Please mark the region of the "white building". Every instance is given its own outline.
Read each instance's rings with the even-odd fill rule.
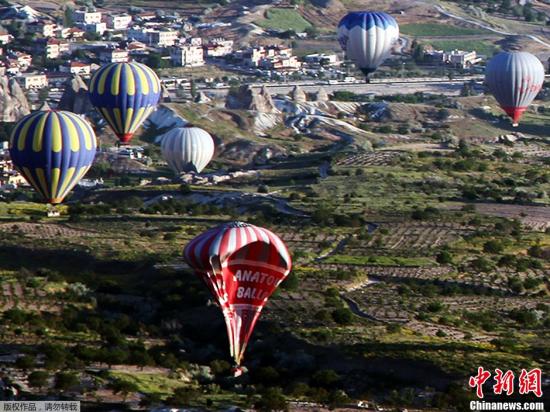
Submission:
[[[47,78],[45,74],[33,73],[29,73],[27,74],[23,74],[15,78],[20,84],[23,88],[28,89],[40,89],[48,86],[48,82]]]
[[[187,44],[185,45],[180,45],[170,48],[170,57],[171,61],[174,66],[195,67],[204,65],[203,50],[201,46]]]
[[[481,61],[481,58],[478,57],[476,51],[463,51],[454,49],[454,51],[448,52],[441,50],[434,50],[425,52],[425,57],[429,60],[435,63],[443,64],[447,64],[463,68],[469,67]]]
[[[234,42],[231,40],[226,40],[221,38],[219,39],[215,39],[211,40],[204,46],[204,50],[207,57],[223,57],[228,55],[233,52],[233,46]]]
[[[55,39],[48,39],[45,45],[44,51],[45,51],[46,58],[51,59],[55,59],[65,54],[69,53],[70,48],[68,42],[62,41]]]
[[[161,30],[145,28],[136,27],[132,27],[128,32],[127,37],[131,40],[136,40],[144,43],[150,46],[158,47],[162,47],[173,46],[179,38],[179,33],[174,30]]]
[[[13,36],[12,36],[6,31],[0,31],[0,44],[7,44],[12,41]]]
[[[101,23],[102,19],[102,13],[100,12],[90,12],[82,10],[75,10],[73,13],[73,18],[76,23],[89,24],[94,24]]]
[[[132,21],[132,17],[130,15],[126,14],[117,14],[113,15],[108,15],[107,18],[108,28],[115,30],[127,30]]]
[[[67,64],[60,66],[59,70],[62,72],[81,75],[82,76],[89,76],[91,73],[91,65],[89,64],[76,61],[74,61]]]
[[[99,58],[101,62],[108,63],[113,63],[128,62],[128,51],[120,49],[103,49],[99,54]]]
[[[336,54],[332,54],[316,53],[317,54],[312,54],[304,56],[304,61],[310,65],[319,66],[334,66],[339,64],[340,62]]]

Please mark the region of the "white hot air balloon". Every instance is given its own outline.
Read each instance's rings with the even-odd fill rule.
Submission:
[[[522,115],[537,95],[541,89],[544,81],[544,68],[539,59],[530,53],[524,52],[513,51],[511,52],[502,52],[494,56],[487,65],[485,77],[485,83],[488,89],[493,95],[503,109],[513,121],[513,125],[517,126]]]
[[[390,54],[392,46],[399,39],[399,28],[395,19],[391,16],[383,12],[376,12],[364,11],[362,12],[350,12],[341,20],[338,26],[338,40],[348,59],[352,60],[365,75],[368,82],[368,75],[376,70]]]
[[[161,150],[163,158],[166,160],[170,168],[177,174],[192,171],[199,173],[203,170],[213,157],[214,151],[214,142],[210,134],[202,129],[189,124],[183,127],[173,129],[165,134],[162,138],[161,143]]]

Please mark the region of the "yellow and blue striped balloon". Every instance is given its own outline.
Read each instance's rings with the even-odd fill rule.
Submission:
[[[95,133],[87,121],[73,113],[65,111],[37,111],[26,116],[18,122],[12,133],[10,143],[10,155],[15,168],[19,171],[31,186],[44,197],[47,203],[56,204],[61,203],[68,193],[88,171],[92,164],[95,156],[97,144]]]
[[[89,88],[89,94],[91,102],[98,110],[118,137],[122,143],[127,143],[132,137],[135,132],[155,108],[159,101],[161,93],[160,81],[154,71],[147,66],[139,63],[133,62],[129,63],[113,63],[102,66],[91,78]]]

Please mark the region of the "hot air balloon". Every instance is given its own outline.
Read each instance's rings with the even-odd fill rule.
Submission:
[[[62,202],[67,194],[87,172],[93,163],[96,151],[96,137],[93,130],[87,121],[75,114],[65,111],[53,111],[39,111],[29,114],[19,121],[12,132],[10,144],[10,155],[14,166],[34,189],[43,196],[47,203],[54,205]]]
[[[184,257],[186,261],[206,283],[224,315],[230,346],[230,352],[236,364],[235,372],[238,376],[244,352],[260,314],[269,297],[290,272],[291,266],[291,259],[286,247],[279,237],[266,229],[242,222],[230,222],[209,230],[193,239],[184,249]]]
[[[188,124],[183,127],[173,129],[162,136],[161,145],[161,149],[162,155],[172,170],[177,174],[189,171],[200,173],[213,157],[214,151],[214,142],[211,136],[204,130]]]
[[[147,66],[139,63],[133,62],[129,63],[113,63],[105,65],[95,72],[90,81],[89,94],[91,102],[98,110],[122,143],[128,143],[135,132],[154,110],[159,101],[161,90],[160,82],[154,71]]]
[[[513,51],[514,52],[502,52],[497,54],[488,62],[485,77],[485,83],[488,88],[502,108],[512,120],[514,126],[517,126],[520,119],[527,108],[537,95],[542,87],[544,80],[544,68],[540,60],[530,53]]]
[[[391,16],[383,12],[375,12],[365,11],[363,12],[350,12],[341,20],[338,26],[338,40],[348,59],[352,60],[368,79],[369,74],[376,70],[388,56],[394,43],[399,39],[399,29],[396,20]]]

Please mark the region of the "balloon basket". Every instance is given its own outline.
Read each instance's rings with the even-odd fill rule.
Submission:
[[[512,123],[512,127],[514,127],[514,128],[519,126],[519,123]]]
[[[244,372],[243,368],[240,366],[234,366],[231,371],[234,378],[241,376]]]
[[[55,205],[48,204],[46,215],[50,218],[55,217],[59,217],[60,215],[60,213],[58,209]]]

